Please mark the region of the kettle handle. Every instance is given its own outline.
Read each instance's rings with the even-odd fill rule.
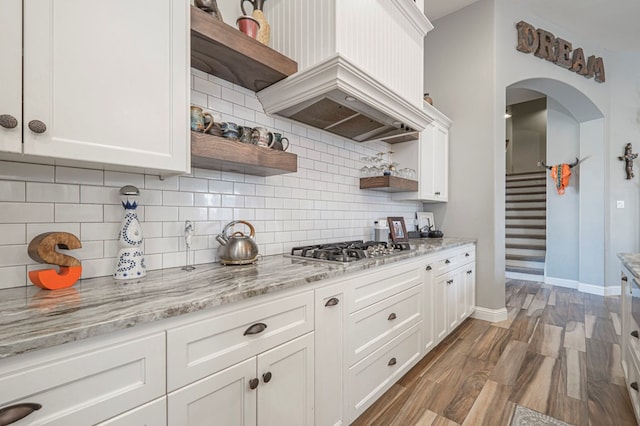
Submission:
[[[233,226],[237,224],[243,224],[248,226],[250,230],[250,234],[249,236],[250,238],[254,238],[255,234],[255,229],[252,224],[246,221],[242,220],[236,220],[238,221],[233,221],[227,224],[220,234],[222,234],[226,236],[227,232],[228,229]]]

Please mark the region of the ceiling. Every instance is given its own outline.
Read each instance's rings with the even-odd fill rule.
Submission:
[[[640,51],[640,26],[637,21],[640,16],[640,1],[635,0],[511,0],[521,4],[534,14],[551,23],[567,30],[567,32],[593,40],[603,47],[613,51]],[[429,19],[433,21],[463,8],[478,0],[425,0],[425,12]]]

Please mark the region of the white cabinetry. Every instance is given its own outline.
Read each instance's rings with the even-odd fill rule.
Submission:
[[[62,0],[24,0],[24,17],[20,19],[17,8],[22,8],[22,2],[9,0],[9,13],[3,12],[0,18],[0,43],[5,61],[0,66],[0,77],[5,88],[0,89],[0,114],[12,115],[19,126],[10,130],[0,126],[0,150],[26,154],[26,161],[38,161],[39,157],[71,160],[101,167],[113,165],[171,173],[188,172],[190,159],[189,128],[189,1],[160,0],[150,9],[147,1],[113,1],[102,4],[98,13],[90,2]],[[24,49],[24,58],[16,58],[16,50]],[[16,25],[21,36],[16,39]]]
[[[217,423],[228,425],[312,425],[314,420],[314,337],[313,292],[310,291],[261,303],[252,303],[219,315],[194,318],[194,322],[167,330],[168,365],[168,424],[177,426],[209,424],[215,418]]]
[[[634,276],[628,269],[623,267],[621,277],[621,295],[622,301],[621,305],[622,323],[622,365],[625,377],[627,387],[636,419],[640,419],[640,325],[638,321],[640,318],[640,286],[637,280]]]
[[[419,140],[393,144],[393,157],[401,166],[416,169],[418,176],[418,192],[402,192],[393,194],[394,200],[411,200],[444,202],[448,201],[448,161],[449,139],[449,129],[452,121],[426,102],[424,105],[424,111],[435,120],[421,133]]]
[[[62,346],[19,357],[0,364],[0,409],[27,403],[41,404],[41,408],[13,424],[18,425],[83,425],[99,423],[165,395],[165,337],[163,331],[148,336],[138,335],[124,339],[101,339],[98,344],[80,345],[74,344],[69,348]]]
[[[343,367],[344,353],[343,353],[345,321],[344,284],[340,283],[320,288],[315,291],[315,337],[316,341],[315,372],[316,383],[315,392],[315,425],[335,426],[345,424],[344,405],[344,380]]]

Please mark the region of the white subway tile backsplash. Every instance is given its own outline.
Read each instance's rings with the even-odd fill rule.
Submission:
[[[0,181],[0,202],[24,202],[26,197],[26,186],[25,182],[4,180],[5,181]]]
[[[23,163],[4,161],[0,161],[0,179],[5,180],[14,180],[36,182],[54,182],[54,166],[50,165],[46,165]]]
[[[80,238],[84,248],[71,252],[83,260],[83,278],[113,274],[119,247],[117,239],[124,212],[118,192],[121,186],[132,184],[142,191],[137,212],[142,227],[146,265],[149,270],[185,265],[184,220],[193,220],[195,231],[192,244],[195,263],[215,262],[218,243],[214,238],[228,222],[240,219],[249,220],[255,227],[261,255],[288,253],[291,246],[338,240],[369,238],[372,220],[392,214],[405,217],[407,224],[412,223],[415,212],[423,209],[421,203],[394,203],[388,193],[359,190],[359,171],[364,163],[360,158],[390,149],[385,143],[358,144],[284,118],[267,116],[253,92],[196,70],[192,70],[192,103],[220,113],[223,120],[253,126],[261,126],[283,134],[290,142],[289,152],[298,154],[298,172],[265,177],[194,168],[192,174],[165,178],[139,173],[103,171],[65,166],[41,165],[0,161],[0,254],[0,287],[26,286],[28,270],[40,267],[26,255],[26,246],[34,236],[47,231],[71,232]]]
[[[27,279],[26,266],[23,265],[19,266],[4,267],[0,268],[0,289],[12,288],[17,287],[23,287],[27,285]]]
[[[207,179],[200,178],[186,177],[179,177],[179,185],[180,191],[187,192],[201,192],[205,193],[209,190],[208,186],[209,182]]]
[[[26,187],[26,201],[31,202],[51,202],[74,203],[78,203],[80,199],[79,185],[58,184],[31,182],[27,182]]]
[[[143,188],[145,184],[145,180],[144,175],[140,174],[119,172],[105,171],[104,176],[104,186],[112,186],[120,188],[127,185],[133,185],[139,189]]]
[[[79,204],[55,204],[55,222],[103,222],[103,205]]]
[[[119,194],[119,188],[107,187],[103,187],[80,185],[80,202],[84,204],[104,204],[121,205],[121,200]]]
[[[146,210],[145,220],[150,222],[153,221],[176,221],[180,219],[178,214],[179,208],[176,206],[148,206]]]
[[[192,206],[194,203],[194,194],[190,192],[167,191],[163,191],[163,195],[162,197],[164,206]]]
[[[57,166],[55,170],[55,182],[58,183],[79,184],[90,185],[104,185],[104,172],[101,170],[85,169]]]
[[[26,223],[49,222],[54,222],[54,204],[40,203],[10,203],[0,202],[0,223],[8,224],[13,223],[23,224]]]

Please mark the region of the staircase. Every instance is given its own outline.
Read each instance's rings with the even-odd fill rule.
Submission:
[[[546,173],[542,172],[534,172],[511,174],[506,176],[506,274],[507,278],[542,280],[544,273],[546,246]]]

